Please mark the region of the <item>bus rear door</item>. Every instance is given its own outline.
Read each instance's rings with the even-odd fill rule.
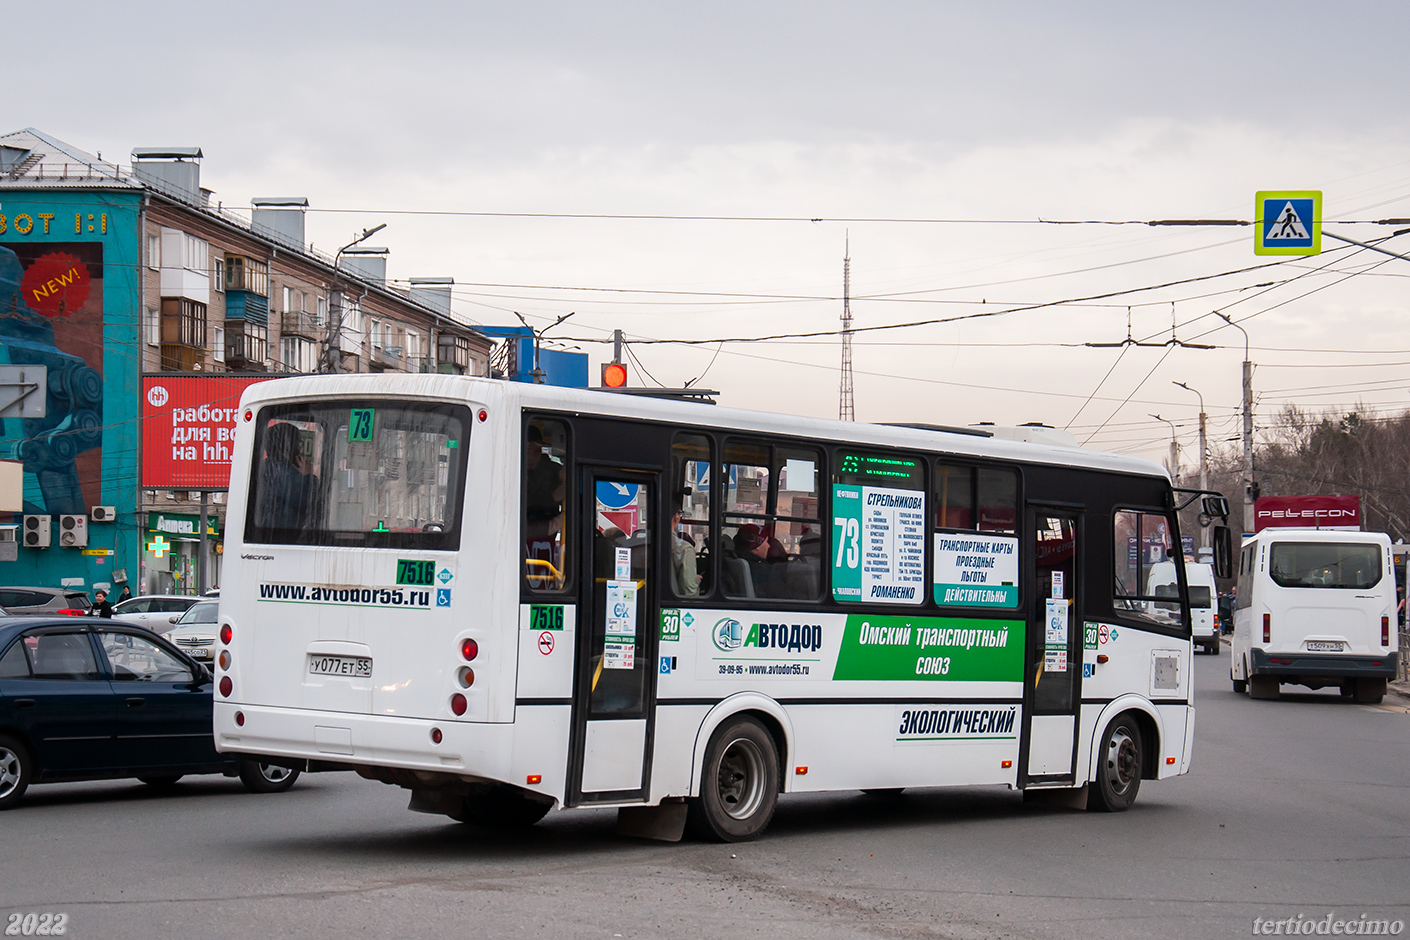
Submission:
[[[585,629],[579,629],[569,773],[568,805],[645,800],[648,786],[654,724],[656,631],[650,628],[659,621],[652,582],[657,483],[656,474],[587,468],[581,472],[584,570],[581,604]]]

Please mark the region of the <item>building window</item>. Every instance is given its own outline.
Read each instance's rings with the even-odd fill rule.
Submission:
[[[203,272],[209,271],[208,258],[208,242],[189,234],[185,234],[185,252],[184,265],[187,269]]]
[[[213,348],[213,357],[215,361],[223,363],[225,360],[225,329],[221,326],[213,326],[214,339]]]
[[[214,262],[214,272],[213,283],[214,289],[218,292],[223,292],[225,281],[224,269],[225,263],[223,259],[217,258]]]
[[[285,286],[282,291],[283,301],[282,310],[287,312],[294,309],[292,305],[293,293],[291,287]]]
[[[147,344],[154,346],[160,345],[161,340],[161,322],[160,313],[157,308],[146,307],[147,339]]]
[[[264,262],[236,255],[226,255],[225,287],[230,290],[246,291],[263,296],[268,296],[269,288],[268,267]]]
[[[382,324],[380,320],[374,318],[369,320],[369,337],[371,345],[374,349],[378,349],[382,347],[383,343]]]
[[[176,344],[203,349],[206,345],[206,305],[184,298],[161,298],[161,342],[165,344]]]
[[[161,241],[159,235],[147,235],[147,266],[153,270],[158,270],[160,266],[161,254],[160,249]]]
[[[250,321],[228,320],[226,324],[225,355],[226,361],[230,366],[263,368],[267,357],[267,327]]]
[[[323,296],[316,298],[316,325],[321,327],[325,324],[327,317],[327,300]]]
[[[314,373],[317,368],[317,357],[318,345],[313,341],[299,336],[288,336],[281,339],[281,357],[284,367],[290,371],[302,373]]]

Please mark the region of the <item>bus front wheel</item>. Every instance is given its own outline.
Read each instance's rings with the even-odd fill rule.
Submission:
[[[771,735],[756,719],[743,716],[726,721],[712,736],[705,752],[699,796],[690,803],[688,818],[692,829],[698,836],[720,842],[734,842],[754,839],[767,827],[776,807],[779,776],[777,751]]]
[[[1123,714],[1109,724],[1103,736],[1095,780],[1089,791],[1088,809],[1106,812],[1121,812],[1129,808],[1135,801],[1140,785],[1143,762],[1143,744],[1141,732],[1131,714]]]

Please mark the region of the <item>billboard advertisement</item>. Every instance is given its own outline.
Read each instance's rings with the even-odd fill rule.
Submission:
[[[1291,527],[1357,531],[1361,529],[1361,517],[1359,495],[1341,496],[1312,495],[1308,496],[1277,496],[1261,497],[1255,501],[1255,532],[1272,527]]]
[[[235,426],[241,393],[252,384],[268,380],[276,376],[232,374],[208,375],[161,373],[142,377],[142,484],[143,488],[211,491],[228,489]]]
[[[19,524],[23,516],[50,517],[51,547],[20,547],[15,560],[4,562],[0,577],[9,583],[47,585],[121,582],[136,562],[137,537],[134,531],[136,455],[130,443],[137,413],[133,394],[139,369],[137,220],[140,196],[137,192],[47,191],[5,191],[0,210],[0,392],[7,406],[0,420],[0,459],[18,462],[22,469],[22,510],[0,521]],[[58,530],[63,516],[87,518],[94,506],[113,506],[119,525],[96,523],[88,529],[86,544],[60,545]]]

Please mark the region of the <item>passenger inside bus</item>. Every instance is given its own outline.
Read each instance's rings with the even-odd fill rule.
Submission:
[[[300,529],[314,521],[313,503],[319,490],[319,479],[311,474],[301,452],[301,435],[297,426],[287,422],[276,422],[267,426],[264,437],[264,459],[260,466],[258,498],[256,513],[258,524],[266,527],[284,529]]]
[[[563,519],[565,488],[563,465],[549,455],[541,428],[536,424],[529,424],[525,435],[524,460],[525,538],[526,558],[535,562],[526,568],[526,578],[530,587],[536,589],[555,589],[563,587]]]
[[[671,541],[674,582],[673,586],[677,595],[683,597],[696,597],[700,594],[703,577],[699,572],[697,562],[698,548],[689,531],[682,528],[682,511],[678,509],[673,514],[671,525]]]

